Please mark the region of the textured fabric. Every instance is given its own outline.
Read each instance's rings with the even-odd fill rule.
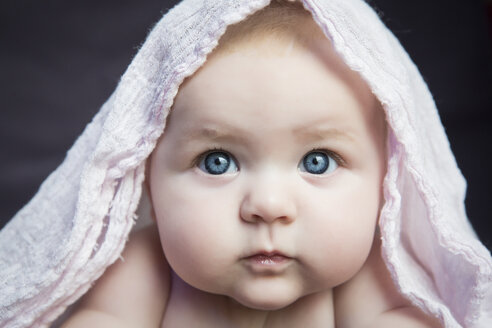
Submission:
[[[270,0],[185,0],[166,14],[154,28],[122,78],[116,90],[76,142],[59,168],[49,176],[33,199],[18,213],[0,233],[0,327],[46,327],[72,303],[85,293],[90,286],[120,255],[136,217],[135,212],[140,199],[146,159],[153,149],[165,126],[165,120],[181,82],[196,71],[205,61],[227,27],[268,4]],[[466,216],[463,203],[466,184],[457,167],[431,95],[416,68],[393,35],[386,29],[372,9],[361,0],[303,0],[304,5],[311,13],[346,64],[361,75],[383,105],[389,126],[388,146],[388,168],[384,183],[385,204],[380,217],[383,258],[399,291],[415,305],[438,318],[447,327],[492,327],[492,262],[489,252],[478,240]]]

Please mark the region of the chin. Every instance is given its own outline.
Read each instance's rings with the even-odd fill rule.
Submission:
[[[294,303],[298,299],[288,301],[282,300],[268,299],[257,299],[253,300],[249,299],[245,300],[246,299],[234,299],[239,303],[244,306],[252,309],[264,311],[273,311],[282,309]]]
[[[239,303],[249,308],[258,310],[269,311],[279,310],[288,306],[297,301],[302,296],[288,288],[246,288],[242,290],[231,297]]]

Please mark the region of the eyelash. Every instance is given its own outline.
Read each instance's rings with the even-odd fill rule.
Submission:
[[[208,150],[201,153],[201,154],[194,158],[191,164],[191,167],[197,167],[202,159],[203,159],[208,155],[215,152],[222,152],[226,153],[237,162],[234,156],[228,151],[221,147],[215,147],[208,149]],[[239,163],[238,166],[239,168]]]
[[[335,152],[324,148],[314,148],[307,152],[306,152],[304,156],[309,153],[314,152],[323,152],[332,157],[338,165],[342,167],[346,167],[347,165],[346,161],[344,160],[342,156]]]

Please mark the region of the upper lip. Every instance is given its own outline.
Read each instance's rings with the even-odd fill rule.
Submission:
[[[272,251],[265,251],[261,250],[253,253],[250,255],[245,257],[245,258],[249,258],[257,256],[268,256],[266,257],[280,256],[288,258],[292,258],[291,257],[281,252],[276,250]]]

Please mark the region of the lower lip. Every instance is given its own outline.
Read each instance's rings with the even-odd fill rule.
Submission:
[[[254,271],[259,272],[277,272],[282,270],[290,263],[292,259],[288,257],[281,255],[271,255],[271,256],[259,254],[245,258],[246,262],[250,268]]]

